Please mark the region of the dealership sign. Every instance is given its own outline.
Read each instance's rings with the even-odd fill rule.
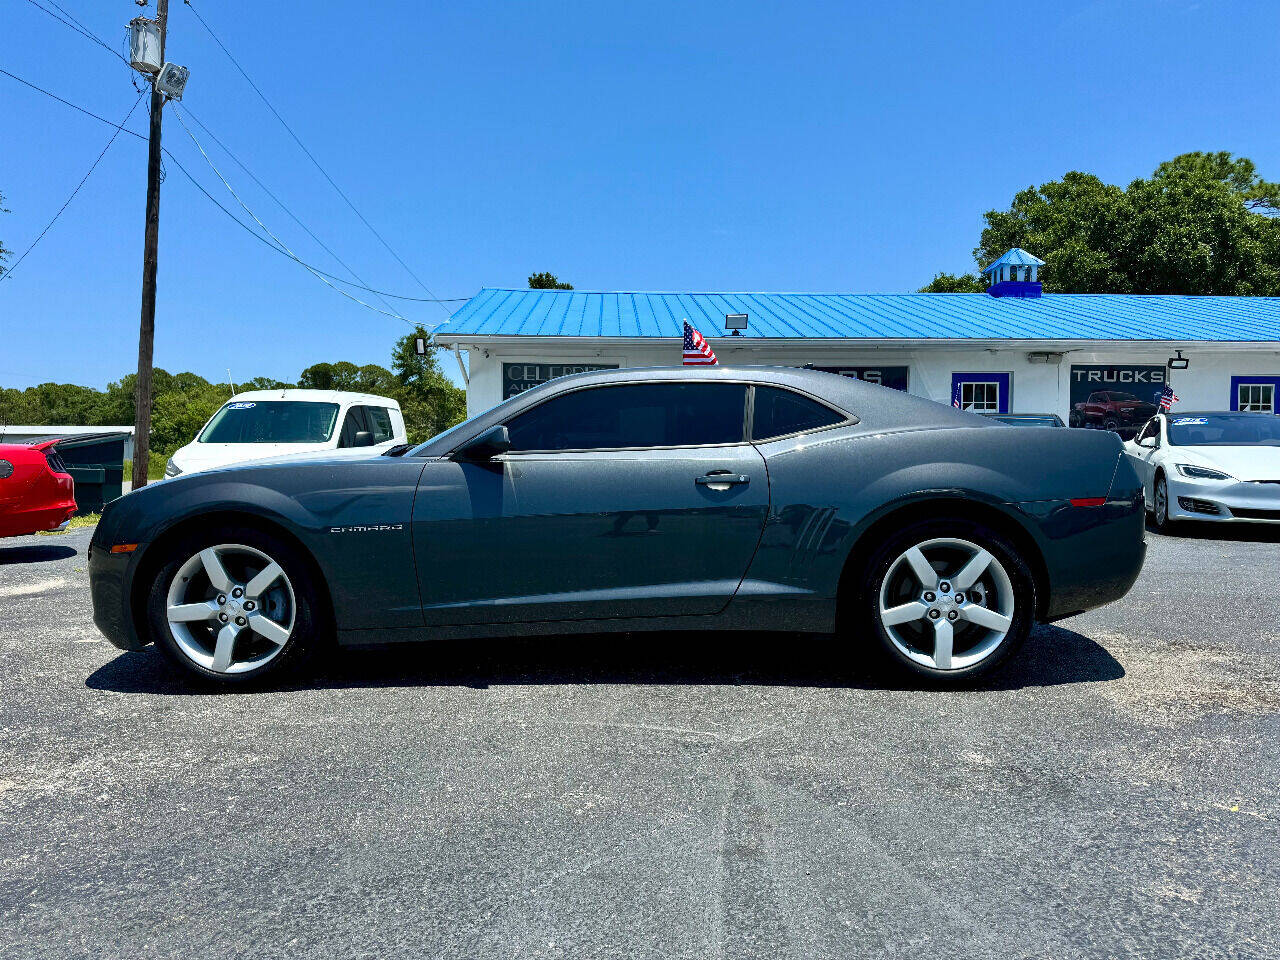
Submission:
[[[814,368],[824,372],[833,373],[903,391],[908,390],[908,366],[819,366]]]
[[[1149,365],[1081,365],[1073,364],[1070,368],[1070,403],[1073,407],[1077,404],[1086,402],[1091,394],[1098,391],[1112,391],[1131,394],[1141,401],[1154,402],[1158,400],[1166,381],[1166,368],[1164,364]]]
[[[618,368],[618,364],[580,364],[514,363],[504,362],[502,366],[503,386],[503,400],[507,399],[555,378],[573,374]]]

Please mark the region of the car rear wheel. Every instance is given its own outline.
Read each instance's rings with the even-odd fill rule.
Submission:
[[[197,676],[227,684],[238,684],[260,679],[296,665],[306,647],[314,647],[316,600],[307,564],[294,547],[277,538],[251,528],[225,528],[189,537],[178,543],[154,580],[148,599],[148,623],[154,642],[178,665]]]
[[[1104,423],[1104,429],[1111,432],[1118,432],[1120,428],[1120,423],[1116,418],[1113,417],[1105,419]]]
[[[879,547],[871,561],[863,604],[881,653],[888,662],[911,673],[939,681],[954,681],[976,677],[994,668],[1017,649],[1030,631],[1035,610],[1035,585],[1030,570],[1013,545],[1000,533],[979,523],[957,518],[923,522],[895,535]]]

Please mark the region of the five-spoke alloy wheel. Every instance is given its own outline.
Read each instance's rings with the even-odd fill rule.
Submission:
[[[233,682],[272,672],[312,631],[312,603],[305,570],[290,546],[258,531],[246,529],[190,538],[178,546],[155,580],[149,601],[149,619],[156,642],[183,666],[204,677]]]
[[[891,661],[924,676],[949,679],[983,673],[1010,654],[1029,632],[1034,606],[1034,581],[1012,545],[998,532],[960,518],[920,523],[889,538],[878,550],[871,563],[867,600],[876,635]]]

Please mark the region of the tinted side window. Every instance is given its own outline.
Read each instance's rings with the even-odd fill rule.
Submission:
[[[368,430],[363,415],[363,407],[353,406],[349,410],[344,419],[338,445],[342,448],[351,447],[355,445],[355,434],[359,431]]]
[[[744,384],[699,383],[653,383],[590,388],[554,397],[507,423],[513,451],[629,448],[711,445],[743,441],[746,388]]]
[[[763,386],[756,386],[755,392],[752,439],[762,440],[830,426],[845,421],[845,416],[807,397],[779,388]]]
[[[372,433],[375,444],[391,441],[394,435],[394,431],[388,409],[380,407],[364,407],[363,410],[365,419],[368,425],[367,429]]]

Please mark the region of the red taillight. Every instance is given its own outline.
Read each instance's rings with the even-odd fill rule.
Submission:
[[[1090,498],[1073,498],[1069,501],[1073,507],[1094,507],[1103,505],[1106,501],[1106,497],[1092,497]]]

